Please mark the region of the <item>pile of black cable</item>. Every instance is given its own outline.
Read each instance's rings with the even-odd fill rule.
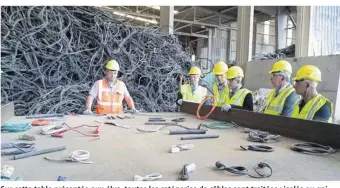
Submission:
[[[115,19],[112,13],[101,10],[96,7],[70,7],[54,6],[50,7],[36,6],[29,7],[21,6],[1,6],[1,68],[3,72],[1,76],[1,89],[2,105],[13,101],[15,105],[15,115],[24,115],[54,113],[65,113],[69,112],[80,113],[84,110],[86,97],[91,87],[95,81],[104,77],[103,65],[106,60],[115,59],[120,63],[120,73],[117,77],[125,83],[135,103],[137,110],[151,112],[171,112],[179,110],[175,103],[177,93],[179,89],[179,83],[178,74],[186,75],[191,65],[190,56],[186,54],[176,36],[163,33],[160,28],[154,28],[131,27]]]

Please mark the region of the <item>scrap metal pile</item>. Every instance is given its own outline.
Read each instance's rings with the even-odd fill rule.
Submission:
[[[260,112],[261,114],[264,110],[266,106],[266,102],[272,89],[265,88],[261,88],[253,92],[254,110],[256,112]]]
[[[178,74],[186,75],[190,67],[190,58],[182,49],[177,37],[162,33],[159,28],[148,28],[130,27],[118,21],[109,13],[94,7],[3,7],[1,9],[1,68],[3,72],[1,76],[1,90],[2,104],[14,101],[15,105],[15,115],[26,115],[48,113],[63,113],[70,112],[81,113],[84,109],[86,96],[95,81],[104,77],[103,70],[103,63],[109,59],[115,59],[120,63],[121,71],[119,79],[125,82],[137,108],[142,111],[155,112],[165,111],[169,112],[178,111],[175,102],[179,86]]]
[[[264,54],[257,54],[254,58],[253,56],[253,60],[261,60],[276,59],[280,59],[292,57],[295,57],[295,44],[293,44],[285,48],[281,49],[276,49],[274,53]]]

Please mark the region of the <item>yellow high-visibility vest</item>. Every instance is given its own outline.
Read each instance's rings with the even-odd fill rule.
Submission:
[[[185,84],[180,86],[180,91],[182,95],[182,100],[184,101],[196,103],[201,103],[201,102],[207,94],[207,89],[203,87],[199,86],[197,88],[194,93],[192,93],[192,89],[190,84]]]
[[[251,93],[251,91],[247,89],[243,88],[241,89],[240,89],[230,98],[228,95],[226,102],[226,104],[239,106],[243,106],[244,100],[247,94]]]
[[[276,91],[275,89],[272,90],[269,95],[267,100],[266,105],[264,112],[265,114],[276,115],[280,115],[284,107],[284,104],[287,98],[291,93],[295,91],[293,87],[293,86],[290,85],[285,88],[275,97]]]
[[[225,85],[225,86],[221,94],[219,92],[218,87],[216,83],[214,83],[213,86],[213,92],[216,103],[216,106],[221,107],[226,104],[227,99],[229,96],[229,89],[228,85]]]
[[[301,112],[299,106],[300,102],[299,102],[296,104],[295,104],[291,117],[294,118],[310,120],[313,120],[315,113],[327,102],[329,102],[331,106],[331,116],[329,120],[327,121],[330,123],[332,123],[333,108],[333,104],[326,98],[320,94],[319,94],[307,102],[301,110]]]

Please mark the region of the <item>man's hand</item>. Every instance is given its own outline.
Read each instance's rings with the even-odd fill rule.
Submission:
[[[227,104],[223,106],[222,105],[221,111],[226,112],[228,112],[231,108],[232,107],[228,104]]]
[[[93,115],[93,112],[89,109],[88,109],[84,111],[83,114],[88,115]]]
[[[183,100],[181,99],[179,99],[178,102],[179,105],[182,105],[183,104]]]

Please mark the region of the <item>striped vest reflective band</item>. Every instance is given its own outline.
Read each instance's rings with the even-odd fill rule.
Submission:
[[[189,84],[183,84],[185,85],[181,85],[180,92],[181,92],[183,101],[186,101],[196,103],[201,103],[201,102],[207,94],[207,89],[203,87],[199,86],[198,86],[194,92],[193,94],[192,92],[191,85]]]
[[[226,104],[226,101],[229,96],[229,89],[228,85],[225,85],[225,86],[221,94],[219,92],[218,88],[217,83],[214,83],[213,86],[213,92],[216,103],[216,106],[221,107]]]
[[[123,83],[121,81],[117,80],[116,87],[114,91],[112,92],[110,87],[105,79],[98,81],[99,90],[98,93],[96,111],[97,114],[118,114],[123,112],[123,108],[122,101],[124,97],[123,93],[122,88]]]
[[[264,111],[265,114],[276,115],[280,115],[284,107],[284,104],[287,97],[293,92],[294,92],[294,88],[290,85],[289,85],[278,94],[279,95],[275,97],[276,91],[275,89],[272,90],[269,95],[267,100],[266,107]]]
[[[301,103],[299,102],[296,104],[295,105],[291,117],[294,118],[310,120],[313,120],[315,113],[327,102],[329,102],[331,106],[331,116],[329,120],[327,121],[330,123],[332,123],[333,108],[333,104],[326,98],[324,97],[320,94],[319,94],[307,102],[300,112],[300,110],[299,104]]]
[[[228,95],[227,99],[226,104],[239,106],[243,106],[244,100],[247,94],[252,92],[247,89],[244,88],[240,89],[239,89],[230,99]]]

